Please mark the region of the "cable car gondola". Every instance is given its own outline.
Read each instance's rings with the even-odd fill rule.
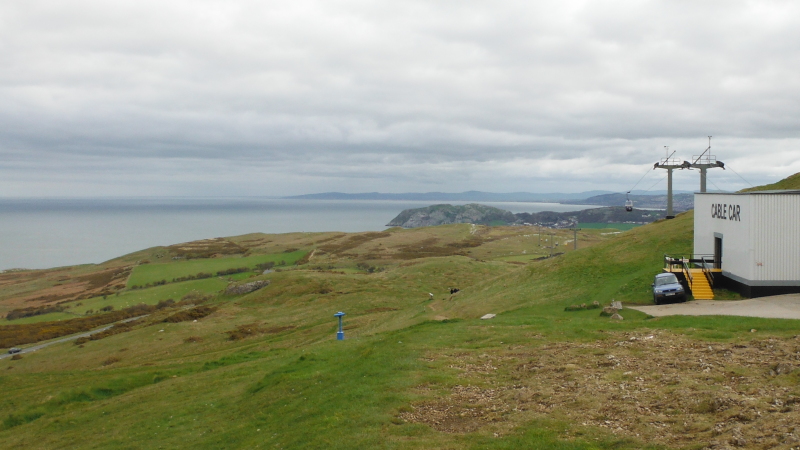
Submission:
[[[627,192],[626,195],[625,210],[628,212],[632,212],[633,210],[633,204],[632,200],[629,199],[628,194],[631,192]]]

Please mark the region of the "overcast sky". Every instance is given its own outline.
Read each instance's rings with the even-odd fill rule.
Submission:
[[[637,189],[665,189],[664,170],[648,171],[669,146],[681,160],[700,154],[712,138],[712,153],[732,170],[710,170],[709,189],[735,190],[752,184],[765,184],[800,171],[800,1],[497,1],[443,0],[379,2],[373,0],[211,1],[47,1],[0,1],[0,196],[287,195],[330,191],[361,192],[491,191],[574,192],[595,189],[626,191],[647,173]],[[676,189],[698,189],[697,171],[676,174]]]

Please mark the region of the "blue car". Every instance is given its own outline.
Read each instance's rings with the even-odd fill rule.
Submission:
[[[684,289],[675,275],[671,273],[660,273],[655,276],[654,282],[651,286],[653,287],[653,300],[656,305],[662,304],[666,301],[686,301],[686,294]]]

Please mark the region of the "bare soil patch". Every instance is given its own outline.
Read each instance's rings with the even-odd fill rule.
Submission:
[[[377,239],[391,237],[392,234],[388,232],[367,232],[349,236],[344,242],[336,243],[328,243],[325,245],[320,246],[320,249],[327,253],[342,255],[351,250]],[[329,240],[322,240],[318,242],[326,242]],[[338,237],[332,238],[337,240]]]
[[[258,323],[240,325],[233,330],[227,331],[228,339],[232,341],[239,340],[254,336],[265,334],[277,334],[297,328],[293,325],[266,328]]]
[[[210,258],[219,255],[225,255],[242,254],[246,252],[248,248],[223,238],[213,238],[174,245],[167,247],[171,256],[182,258]]]
[[[108,268],[98,267],[95,271],[78,275],[73,274],[77,269],[62,269],[42,271],[15,272],[8,274],[4,274],[0,283],[2,303],[3,308],[10,310],[42,306],[105,295],[109,295],[124,288],[133,266],[119,266]]]
[[[492,422],[517,422],[538,418],[560,418],[575,425],[570,432],[576,435],[591,433],[587,428],[602,428],[620,437],[673,447],[699,446],[710,449],[741,447],[787,449],[800,447],[800,337],[756,339],[745,343],[701,342],[666,331],[653,331],[648,333],[609,333],[609,339],[588,343],[553,343],[533,349],[518,348],[491,355],[459,354],[443,355],[451,368],[459,370],[465,382],[453,388],[449,396],[413,405],[410,412],[400,413],[400,419],[427,424],[438,430],[456,433],[469,432]]]

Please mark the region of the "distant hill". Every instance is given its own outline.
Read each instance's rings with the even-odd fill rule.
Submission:
[[[626,198],[625,194],[599,190],[576,193],[530,193],[526,192],[504,193],[494,193],[478,191],[470,191],[459,193],[430,192],[426,193],[381,193],[377,192],[367,193],[347,193],[333,192],[282,197],[286,199],[315,200],[396,200],[442,202],[548,202],[568,204],[594,205],[601,206],[624,206]],[[630,196],[636,207],[651,209],[666,209],[666,192],[660,191],[633,191]],[[674,191],[673,205],[675,212],[682,212],[693,208],[693,194],[686,191]]]
[[[602,194],[578,201],[568,200],[561,202],[567,204],[577,204],[607,206],[624,206],[627,198],[625,194],[619,193],[613,193],[609,194]],[[666,209],[667,203],[667,195],[632,195],[628,197],[633,201],[636,208],[657,209]],[[673,193],[673,208],[675,212],[679,212],[686,211],[693,208],[694,195],[690,193]]]
[[[424,193],[355,193],[351,194],[347,193],[333,192],[282,197],[288,199],[337,200],[405,200],[428,201],[473,201],[496,202],[557,202],[567,200],[579,200],[611,192],[598,190],[578,193],[530,193],[526,192],[504,193],[495,193],[476,191],[470,191],[459,193],[430,192]]]
[[[421,208],[404,210],[400,214],[387,224],[387,226],[399,226],[405,228],[412,228],[459,223],[469,223],[487,225],[503,225],[516,223],[519,219],[511,212],[488,206],[477,204],[472,204],[457,206],[442,204]]]
[[[597,208],[580,211],[563,212],[513,213],[501,209],[479,204],[472,204],[460,206],[442,204],[421,208],[404,210],[386,226],[399,226],[405,228],[413,228],[458,223],[470,223],[480,225],[521,225],[526,224],[547,226],[554,228],[567,228],[572,227],[577,223],[631,223],[646,224],[664,217],[663,211],[659,211],[635,209],[631,212],[626,212],[623,206]]]
[[[627,223],[644,224],[653,222],[664,217],[665,212],[661,210],[649,210],[635,209],[631,212],[627,212],[623,206],[614,206],[567,212],[552,212],[548,211],[535,213],[521,213],[515,214],[519,221],[535,225],[547,226],[553,228],[565,228],[572,227],[577,223],[597,223],[616,224]]]
[[[800,173],[797,173],[775,183],[744,189],[738,192],[753,192],[769,190],[791,190],[800,189]]]

